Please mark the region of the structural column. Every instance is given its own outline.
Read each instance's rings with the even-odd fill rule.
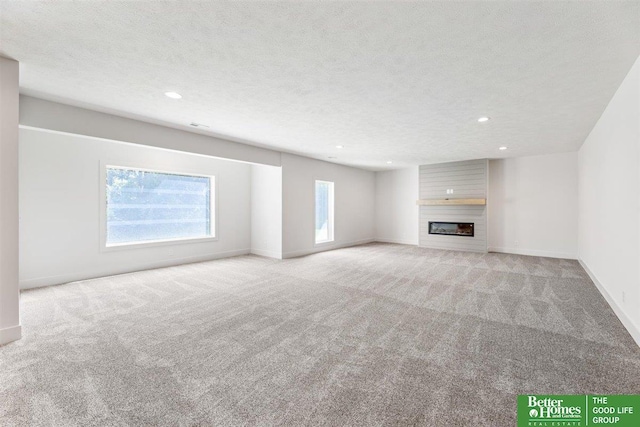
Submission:
[[[18,206],[18,134],[19,112],[19,62],[0,56],[0,345],[22,338],[19,314],[19,268],[18,259],[19,250],[18,229],[19,225]]]

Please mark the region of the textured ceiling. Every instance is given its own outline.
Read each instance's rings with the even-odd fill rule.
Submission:
[[[81,2],[0,1],[0,53],[21,61],[21,92],[127,116],[164,122],[187,129],[190,122],[207,124],[211,134],[317,158],[376,170],[444,161],[529,155],[576,150],[585,139],[640,52],[640,2],[316,2],[151,2],[125,1]],[[172,101],[162,93],[177,90],[184,98]],[[486,115],[493,119],[481,125],[476,118]]]

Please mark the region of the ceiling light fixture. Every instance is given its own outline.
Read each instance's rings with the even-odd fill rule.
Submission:
[[[388,164],[392,164],[393,162],[389,160],[390,161],[385,162]]]
[[[343,145],[336,145],[336,148],[341,149],[345,148],[344,147]]]
[[[481,123],[489,121],[491,119],[488,117],[480,117],[477,121]]]
[[[507,147],[506,146],[503,146],[499,147],[499,150],[507,150]]]
[[[181,99],[182,97],[179,93],[171,91],[163,93],[166,95],[164,96],[166,96],[173,99]]]

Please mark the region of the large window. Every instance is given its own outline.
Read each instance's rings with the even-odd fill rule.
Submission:
[[[106,246],[116,246],[125,244],[211,237],[215,237],[214,204],[215,178],[208,176],[186,175],[108,166],[106,170]]]
[[[326,181],[315,181],[315,244],[329,242],[334,241],[334,183]]]

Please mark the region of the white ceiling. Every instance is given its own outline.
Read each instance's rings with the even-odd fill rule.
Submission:
[[[576,150],[583,142],[640,52],[640,2],[345,2],[140,2],[136,1],[84,2],[17,2],[2,0],[0,4],[0,53],[21,61],[21,92],[127,116],[157,120],[188,129],[191,121],[209,125],[211,134],[326,160],[377,170],[420,164],[478,158],[510,157]],[[162,93],[177,90],[184,98],[172,101]],[[486,115],[493,119],[481,125],[476,118]]]

